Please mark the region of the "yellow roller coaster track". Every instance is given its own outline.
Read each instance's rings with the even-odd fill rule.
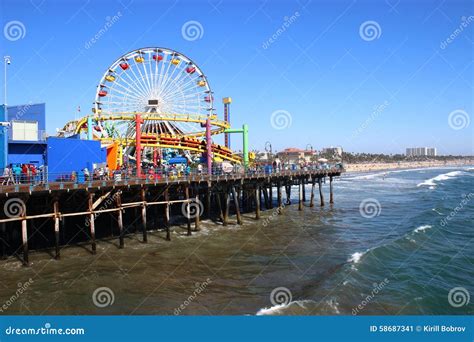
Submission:
[[[162,114],[142,112],[126,112],[112,114],[104,113],[93,115],[93,120],[102,122],[111,121],[135,121],[136,114],[140,114],[143,120],[186,122],[198,123],[204,125],[208,119],[207,115],[186,114]],[[200,153],[206,152],[205,146],[194,147],[188,146],[183,143],[178,143],[174,145],[161,143],[150,143],[142,142],[142,147],[148,147],[167,148],[188,150]],[[225,129],[230,128],[230,124],[226,121],[217,119],[217,116],[214,115],[209,117],[211,122],[211,135],[223,133]],[[103,137],[105,138],[97,138],[104,144],[118,143],[122,146],[135,146],[135,138]],[[65,125],[64,130],[68,127],[74,127],[72,133],[77,134],[87,129],[87,121],[90,116],[86,116],[81,119],[69,122]],[[241,163],[241,158],[234,154],[226,154],[219,150],[218,145],[212,144],[213,156],[226,160],[238,163]],[[190,138],[195,138],[205,136],[204,126],[202,131],[173,136],[179,138],[185,137]]]
[[[165,114],[149,113],[145,112],[141,113],[137,112],[125,112],[123,113],[116,113],[112,114],[102,113],[99,115],[93,115],[94,120],[103,122],[110,121],[135,121],[135,114],[140,114],[143,120],[186,122],[205,124],[208,116],[204,115],[190,114]],[[225,129],[230,128],[230,124],[223,120],[219,120],[215,115],[209,117],[211,120],[211,127],[215,127],[211,131],[212,135],[223,133]],[[86,126],[88,117],[87,116],[75,121],[76,125],[74,135],[86,129]],[[194,132],[176,136],[197,137],[204,136],[205,132],[204,127],[202,132]],[[69,124],[74,123],[74,121],[67,124],[65,127]]]

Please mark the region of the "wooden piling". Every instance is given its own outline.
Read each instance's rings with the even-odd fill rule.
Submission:
[[[273,209],[273,198],[272,183],[270,179],[270,181],[268,190],[269,192],[269,209]]]
[[[278,180],[277,185],[277,196],[278,210],[278,214],[282,215],[282,197],[281,188],[281,184]]]
[[[29,257],[28,252],[29,254],[28,245],[28,241],[27,224],[26,213],[23,213],[24,216],[21,222],[22,226],[22,235],[23,255],[23,265],[28,267],[29,263]]]
[[[199,199],[199,191],[198,187],[196,187],[195,192],[196,192],[195,201],[196,209],[195,220],[195,224],[194,231],[199,231],[200,221],[201,209],[202,205]]]
[[[1,224],[0,222],[0,228],[1,238],[0,236],[2,250],[1,257],[3,259],[7,258],[7,244],[6,227],[6,223],[2,222]]]
[[[168,188],[167,186],[164,192],[164,198],[166,203],[164,207],[165,209],[164,222],[166,230],[166,239],[167,241],[171,241],[170,228],[169,222],[170,214],[169,194]]]
[[[91,251],[92,254],[96,254],[96,250],[95,231],[95,216],[93,212],[93,200],[94,194],[92,193],[88,193],[89,211],[89,219],[90,237],[92,250]]]
[[[146,243],[147,241],[147,219],[146,215],[147,211],[146,194],[145,188],[142,187],[141,190],[141,201],[143,202],[142,205],[141,212],[142,222],[142,226],[143,242]]]
[[[330,204],[333,204],[334,203],[333,188],[333,177],[331,176],[329,176],[330,182]]]
[[[217,203],[218,209],[219,219],[222,221],[220,222],[224,222],[224,217],[222,203],[221,199],[220,188],[215,194],[215,198]]]
[[[287,196],[286,204],[289,205],[291,204],[291,185],[285,185],[286,196]]]
[[[234,202],[236,213],[237,223],[240,225],[242,225],[242,220],[240,211],[240,207],[237,195],[235,188],[233,185],[231,189]]]
[[[59,207],[59,203],[57,199],[55,199],[53,204],[54,214],[54,221],[55,241],[55,259],[60,259],[60,253],[59,242],[60,238],[59,231],[60,224]]]
[[[261,189],[263,193],[264,197],[265,209],[269,209],[270,208],[268,194],[266,185],[263,185],[263,187]]]
[[[123,217],[121,199],[121,192],[120,192],[115,195],[116,206],[119,210],[117,212],[117,220],[119,232],[119,247],[120,249],[124,248],[124,240],[123,221]]]
[[[206,217],[207,219],[211,219],[211,183],[209,182],[207,183],[206,194]]]
[[[189,191],[189,186],[187,183],[185,186],[185,198],[187,202],[186,208],[187,226],[187,235],[190,236],[192,235],[191,228],[191,217],[190,210]]]
[[[319,192],[320,196],[320,205],[321,207],[325,205],[324,202],[324,198],[322,190],[322,177],[318,177]]]
[[[224,200],[225,204],[224,215],[223,225],[227,225],[228,223],[229,212],[230,202],[229,190],[226,186],[224,193]]]
[[[305,178],[302,178],[301,181],[302,185],[301,183],[302,191],[302,201],[305,202],[306,202],[306,198],[305,185]]]
[[[303,181],[304,180],[300,179],[298,181],[298,188],[299,192],[298,193],[299,197],[298,204],[298,210],[301,211],[303,210]]]
[[[311,189],[310,202],[309,206],[312,207],[314,207],[314,193],[315,183],[315,179],[313,178],[311,178]]]

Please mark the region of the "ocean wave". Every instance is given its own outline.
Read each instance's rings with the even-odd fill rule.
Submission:
[[[438,182],[455,178],[465,173],[464,171],[452,171],[450,172],[438,175],[434,177],[424,181],[424,182],[417,184],[417,187],[424,186],[429,186],[431,190],[432,189],[438,184],[435,182]]]
[[[432,228],[432,226],[430,225],[423,225],[418,227],[413,230],[414,233],[423,232],[427,230],[428,229]]]
[[[310,303],[314,303],[314,301],[308,300],[298,300],[296,301],[292,301],[287,304],[279,304],[268,308],[266,307],[259,310],[256,314],[257,316],[266,315],[285,315],[289,314],[295,310],[301,311],[301,309],[306,310],[307,310],[307,304]]]

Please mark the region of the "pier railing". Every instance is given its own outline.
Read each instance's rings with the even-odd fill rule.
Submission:
[[[279,169],[261,169],[257,170],[247,169],[235,169],[225,173],[222,169],[213,169],[209,175],[206,169],[191,169],[179,171],[175,170],[169,171],[155,171],[139,175],[136,174],[136,170],[124,170],[91,174],[76,171],[55,173],[47,172],[41,172],[34,174],[19,174],[7,173],[0,177],[0,193],[51,190],[70,188],[83,188],[142,184],[155,184],[188,182],[215,181],[249,179],[261,179],[267,177],[287,177],[307,175],[326,176],[337,175],[345,171],[341,166],[334,166],[320,167],[312,166],[293,170]]]

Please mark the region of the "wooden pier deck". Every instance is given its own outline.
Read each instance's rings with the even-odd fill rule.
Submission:
[[[54,248],[54,257],[59,260],[61,247],[85,241],[90,241],[90,253],[96,254],[96,238],[117,237],[119,248],[124,248],[124,235],[141,232],[143,242],[147,242],[147,231],[153,229],[162,229],[166,231],[166,240],[171,240],[170,219],[173,214],[177,215],[186,222],[188,235],[199,228],[201,218],[215,220],[227,225],[231,213],[235,214],[238,225],[242,223],[241,212],[255,212],[255,218],[259,219],[262,208],[273,209],[275,204],[279,215],[284,204],[290,204],[291,190],[293,186],[298,186],[298,209],[303,211],[303,203],[306,199],[305,184],[312,184],[309,207],[314,206],[314,190],[317,183],[319,190],[319,205],[325,205],[322,187],[324,179],[329,178],[329,203],[334,203],[333,186],[333,178],[341,175],[345,170],[338,168],[273,172],[218,175],[196,174],[180,177],[165,177],[157,179],[141,178],[133,178],[121,180],[94,180],[81,183],[65,182],[54,182],[42,184],[17,184],[0,186],[0,204],[4,210],[0,213],[0,251],[3,256],[15,255],[22,259],[24,266],[29,264],[29,249]],[[283,190],[287,196],[283,204]]]

